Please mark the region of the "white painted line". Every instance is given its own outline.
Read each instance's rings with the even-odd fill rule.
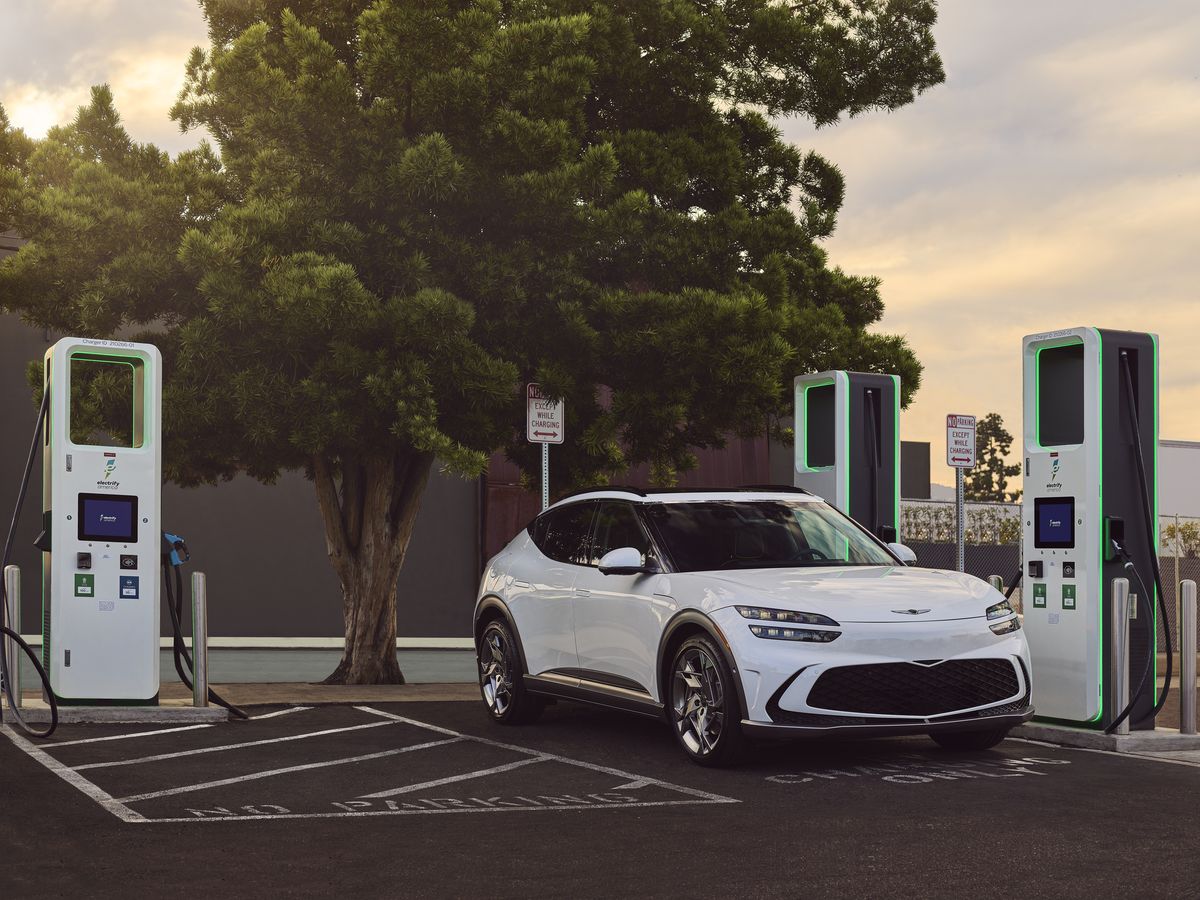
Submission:
[[[1200,761],[1184,760],[1130,752],[1091,748],[1069,747],[1031,739],[1016,737],[1009,737],[1005,739],[1061,751],[1084,752],[1106,755],[1115,758],[1132,758],[1155,762],[1192,767],[1200,767]]]
[[[200,748],[129,759],[90,763],[72,767],[77,771],[98,768],[107,768],[153,762],[189,756],[300,740],[375,727],[390,724],[386,722],[372,722],[362,724],[313,732],[254,741]]]
[[[365,706],[355,706],[358,710],[389,719],[465,740],[515,751],[612,775],[631,781],[640,781],[713,802],[726,803],[737,803],[742,801],[644,776],[640,776],[629,772],[554,754],[550,754],[528,748],[462,733]]]
[[[587,804],[562,806],[491,807],[403,810],[382,810],[315,813],[256,814],[227,816],[199,817],[174,817],[137,820],[148,824],[194,822],[238,822],[262,820],[319,819],[436,814],[451,814],[560,811],[659,807],[694,805],[709,802],[697,799],[683,799],[645,802]],[[725,802],[741,802],[734,800],[726,800]]]
[[[208,782],[189,785],[124,797],[118,803],[129,803],[192,792],[302,771],[373,760],[457,742],[457,739],[445,739],[369,754],[269,770]]]
[[[426,789],[477,778],[512,770],[524,766],[546,761],[549,757],[532,757],[493,767],[462,774],[386,790],[374,793],[359,795],[358,799],[382,799]]]
[[[17,733],[9,725],[0,725],[0,732],[4,733],[14,745],[39,762],[52,772],[96,802],[103,808],[124,822],[138,822],[147,821],[141,814],[131,809],[91,782],[49,755]]]
[[[56,749],[69,746],[152,736],[214,727],[210,724],[200,724],[160,729],[159,730],[139,732],[58,742],[45,745],[51,749]]]
[[[306,706],[294,706],[287,708],[278,710],[271,712],[249,717],[252,720],[257,720],[268,719],[299,712],[311,710],[313,708]]]

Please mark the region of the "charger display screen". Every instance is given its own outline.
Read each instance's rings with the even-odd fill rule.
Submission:
[[[1056,497],[1054,498],[1035,498],[1035,537],[1034,544],[1036,548],[1073,548],[1075,544],[1075,501],[1073,497]]]
[[[135,543],[137,539],[137,518],[138,508],[137,497],[105,494],[80,494],[78,501],[78,536],[80,541],[105,541],[123,543]]]

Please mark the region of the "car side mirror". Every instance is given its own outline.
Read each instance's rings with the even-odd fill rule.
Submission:
[[[895,542],[889,542],[887,546],[891,552],[905,565],[910,566],[917,564],[917,555],[912,549],[903,544]]]
[[[603,556],[599,563],[599,571],[605,575],[622,575],[649,574],[659,571],[653,560],[643,560],[643,553],[634,547],[624,547],[611,550]]]

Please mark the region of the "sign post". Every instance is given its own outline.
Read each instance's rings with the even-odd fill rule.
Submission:
[[[976,464],[976,417],[968,415],[948,414],[947,419],[947,464],[955,469],[956,475],[956,569],[961,572],[965,571],[965,497],[964,474],[965,470],[974,468]]]
[[[541,477],[542,511],[549,507],[549,445],[563,443],[565,433],[564,414],[564,406],[563,401],[547,398],[537,383],[528,383],[527,388],[527,441],[541,444]]]

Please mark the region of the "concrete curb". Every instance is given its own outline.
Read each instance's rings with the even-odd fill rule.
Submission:
[[[151,724],[170,725],[218,722],[227,720],[230,714],[221,707],[212,706],[203,708],[179,705],[161,705],[138,707],[125,706],[117,707],[97,707],[63,706],[58,709],[59,724]],[[50,709],[41,701],[36,701],[36,705],[23,706],[20,711],[22,719],[31,724],[44,724],[50,722]],[[8,721],[12,721],[12,715],[5,706],[5,716]]]
[[[1200,750],[1200,735],[1181,734],[1177,729],[1157,728],[1153,731],[1134,731],[1127,735],[1107,735],[1100,731],[1033,723],[1019,726],[1010,732],[1010,736],[1039,741],[1066,747],[1132,753],[1159,752],[1186,750]]]

